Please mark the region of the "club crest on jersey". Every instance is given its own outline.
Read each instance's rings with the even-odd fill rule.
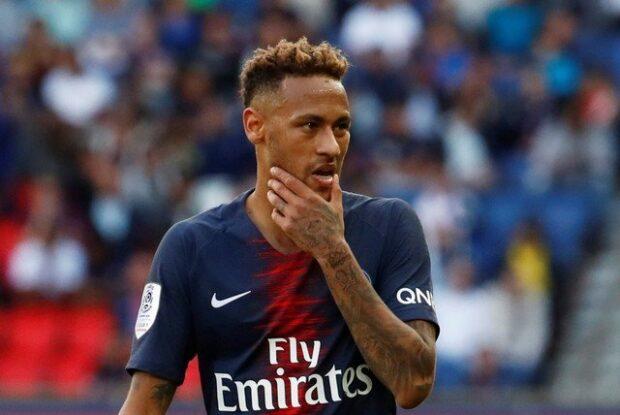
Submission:
[[[145,286],[142,296],[135,327],[135,334],[137,339],[140,339],[152,326],[154,324],[159,306],[161,293],[161,285],[154,283],[147,283]]]

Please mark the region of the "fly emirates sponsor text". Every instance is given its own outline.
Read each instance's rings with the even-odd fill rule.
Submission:
[[[369,368],[365,363],[354,367],[338,368],[334,365],[325,373],[311,373],[306,376],[287,377],[285,369],[277,366],[290,366],[290,364],[304,364],[310,370],[317,367],[322,343],[318,340],[310,341],[301,341],[294,337],[267,339],[269,351],[269,364],[276,367],[276,377],[267,379],[234,380],[229,373],[215,373],[218,410],[222,412],[272,410],[277,409],[296,408],[341,401],[346,398],[352,398],[369,394],[373,386]]]

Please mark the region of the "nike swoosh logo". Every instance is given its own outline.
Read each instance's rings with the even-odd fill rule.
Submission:
[[[247,292],[242,293],[231,297],[220,300],[219,301],[216,297],[216,293],[214,293],[211,300],[211,304],[213,308],[219,308],[224,306],[251,293],[251,291],[247,291]]]

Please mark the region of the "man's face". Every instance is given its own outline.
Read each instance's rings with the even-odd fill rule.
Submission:
[[[345,89],[339,81],[323,76],[311,77],[288,77],[283,80],[278,93],[277,103],[265,118],[265,149],[268,167],[276,166],[281,167],[301,180],[308,186],[329,201],[334,174],[341,172],[342,164],[348,148],[350,139],[350,118],[349,105]]]

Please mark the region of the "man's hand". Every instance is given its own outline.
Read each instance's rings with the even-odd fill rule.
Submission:
[[[269,190],[266,197],[274,207],[272,214],[272,218],[275,222],[299,248],[311,254],[316,258],[326,256],[335,245],[344,242],[344,226],[342,196],[338,175],[334,175],[334,180],[332,185],[330,201],[325,200],[301,181],[281,168],[273,167],[270,171],[273,177],[268,182]]]

